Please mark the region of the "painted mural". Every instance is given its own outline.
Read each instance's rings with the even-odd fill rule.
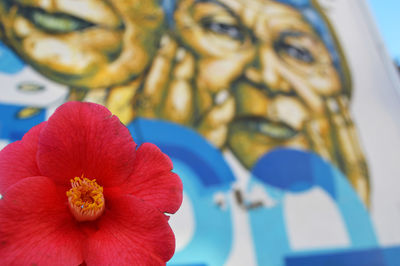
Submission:
[[[63,102],[72,100],[97,102],[106,106],[131,129],[136,143],[153,142],[173,158],[175,170],[182,178],[185,190],[182,210],[171,218],[171,224],[177,233],[177,251],[169,265],[321,265],[321,261],[335,265],[351,265],[355,261],[365,260],[385,264],[385,259],[380,253],[368,210],[371,192],[367,165],[350,112],[352,90],[350,74],[333,30],[317,3],[310,0],[102,0],[0,0],[0,113],[0,141],[2,145],[19,139],[32,126],[44,120]]]

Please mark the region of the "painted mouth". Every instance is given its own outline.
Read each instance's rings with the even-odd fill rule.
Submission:
[[[257,134],[260,134],[276,140],[281,140],[281,141],[290,139],[296,136],[299,132],[294,129],[288,125],[284,123],[280,122],[274,122],[264,118],[249,116],[245,117],[236,118],[231,125],[232,129],[240,131],[246,131]]]

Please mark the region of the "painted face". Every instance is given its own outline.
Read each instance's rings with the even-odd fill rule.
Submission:
[[[329,149],[329,129],[325,111],[325,99],[341,93],[340,79],[327,49],[313,28],[296,9],[274,1],[264,0],[181,0],[175,14],[176,26],[180,40],[187,49],[193,51],[197,60],[197,72],[196,85],[202,94],[198,98],[200,109],[214,108],[206,105],[215,101],[206,101],[202,95],[206,94],[213,98],[218,98],[221,92],[227,91],[233,95],[235,104],[233,119],[227,122],[228,131],[226,138],[227,144],[243,164],[250,168],[265,153],[278,146],[287,146],[305,149],[313,149],[315,142],[322,143]]]
[[[89,88],[108,87],[125,83],[140,75],[148,65],[157,47],[163,20],[163,13],[157,0],[112,0],[108,1],[100,0],[0,0],[0,24],[3,29],[5,42],[11,46],[20,56],[47,77],[73,87]]]

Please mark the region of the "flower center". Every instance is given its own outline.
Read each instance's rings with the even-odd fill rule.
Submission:
[[[66,192],[68,199],[70,209],[75,218],[79,221],[92,221],[96,219],[101,216],[105,208],[103,192],[103,187],[97,184],[96,180],[91,180],[81,177],[82,178],[76,177],[71,180],[71,189]]]

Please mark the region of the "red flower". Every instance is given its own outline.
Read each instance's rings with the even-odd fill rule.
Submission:
[[[0,244],[0,265],[78,265],[82,263],[89,265],[164,265],[173,255],[175,248],[175,238],[164,213],[175,213],[180,206],[182,199],[182,183],[178,176],[171,172],[172,166],[171,160],[154,145],[145,143],[136,150],[136,145],[126,127],[104,107],[96,104],[75,102],[70,102],[59,107],[50,119],[31,129],[22,139],[5,147],[0,153]]]

